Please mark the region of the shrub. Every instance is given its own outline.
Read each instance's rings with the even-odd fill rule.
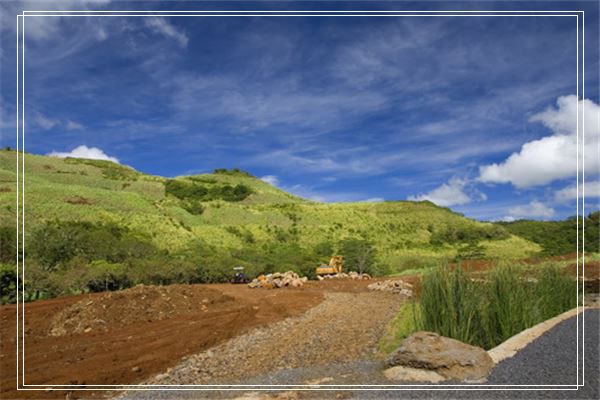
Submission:
[[[174,196],[182,200],[192,200],[201,201],[222,200],[232,202],[242,201],[253,192],[248,186],[241,184],[234,186],[228,184],[220,185],[210,185],[206,186],[200,183],[174,179],[164,182],[166,193]]]
[[[114,263],[119,263],[130,258],[146,257],[156,252],[156,248],[146,239],[139,237],[128,229],[112,223],[99,223],[64,221],[51,221],[34,231],[29,242],[29,248],[33,256],[49,271],[53,270],[59,265],[67,262],[75,257],[79,257],[88,261],[97,260],[103,260]]]
[[[201,202],[197,200],[186,200],[181,203],[183,209],[184,209],[189,213],[193,215],[202,215],[205,209]]]
[[[241,170],[238,168],[234,168],[230,170],[223,168],[218,168],[213,171],[214,174],[231,175],[235,176],[254,177],[253,175],[248,172]]]
[[[16,302],[17,294],[17,280],[16,265],[0,263],[0,304],[12,303]]]
[[[132,283],[130,278],[124,265],[115,263],[111,263],[102,260],[91,262],[87,267],[78,286],[84,291],[96,292],[120,290],[130,287]]]
[[[204,282],[204,277],[200,267],[193,262],[177,258],[156,256],[156,257],[130,261],[130,270],[129,274],[134,284],[165,285],[179,283],[195,283]]]

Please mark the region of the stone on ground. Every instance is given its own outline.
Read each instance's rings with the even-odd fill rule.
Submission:
[[[436,372],[447,379],[468,380],[480,380],[486,378],[494,365],[493,361],[486,351],[478,347],[466,344],[457,340],[441,336],[432,332],[421,331],[413,334],[403,341],[400,346],[389,358],[387,362],[389,366],[403,366]]]
[[[448,379],[434,371],[403,366],[395,366],[385,370],[384,375],[390,380],[408,382],[425,382],[438,383]]]
[[[404,281],[400,279],[394,280],[388,280],[375,282],[367,286],[369,290],[378,291],[384,291],[388,292],[397,293],[407,297],[413,297],[413,287],[411,284]]]
[[[249,283],[247,287],[254,288],[264,288],[269,289],[287,287],[301,287],[307,280],[306,276],[301,278],[295,272],[291,271],[284,272],[286,273],[277,272],[270,274],[265,275],[261,275]]]

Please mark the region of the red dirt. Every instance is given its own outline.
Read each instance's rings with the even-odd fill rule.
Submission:
[[[26,384],[52,385],[68,384],[87,385],[136,384],[177,364],[183,356],[197,353],[258,326],[266,325],[302,313],[320,303],[325,291],[357,292],[366,290],[371,281],[332,280],[320,282],[308,282],[304,287],[269,290],[248,288],[244,285],[219,284],[213,285],[175,285],[167,288],[143,287],[121,292],[89,294],[35,302],[25,304],[25,364]],[[37,391],[16,391],[16,305],[0,306],[0,399],[23,398],[33,399],[48,398],[65,398],[69,391],[45,391],[43,386]],[[105,397],[107,392],[95,391],[74,392],[69,395],[73,397]],[[64,322],[64,332],[59,329],[60,336],[50,336],[51,329],[59,327]],[[78,328],[73,316],[78,316],[87,322]],[[156,315],[162,311],[164,315],[159,319]],[[178,306],[173,308],[170,301]],[[147,313],[148,308],[155,312]]]
[[[585,261],[585,270],[582,264],[579,265],[579,277],[585,276],[586,279],[600,279],[600,261]],[[575,275],[577,274],[577,265],[578,264],[574,263],[567,266],[567,270],[570,274]]]

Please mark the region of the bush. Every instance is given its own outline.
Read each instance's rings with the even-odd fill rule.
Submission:
[[[204,213],[205,208],[200,201],[196,200],[186,200],[181,203],[183,209],[184,209],[189,213],[193,215],[200,215]]]
[[[89,261],[98,260],[103,260],[114,263],[121,263],[127,259],[147,257],[157,252],[156,248],[146,239],[139,237],[128,229],[112,223],[99,223],[64,221],[51,221],[34,231],[28,245],[32,255],[49,271],[56,269],[59,265],[64,264],[76,257]]]
[[[218,168],[213,171],[214,174],[228,175],[250,177],[254,177],[253,175],[245,171],[241,170],[238,168],[234,168],[230,170],[223,168]]]
[[[233,186],[228,184],[220,185],[205,185],[201,184],[196,181],[191,182],[177,179],[173,179],[165,181],[165,192],[174,196],[182,200],[192,200],[201,201],[222,200],[232,202],[241,201],[253,193],[250,187],[240,184]]]
[[[195,283],[204,282],[203,270],[193,262],[176,258],[162,257],[155,257],[153,258],[135,260],[131,260],[129,275],[134,284],[161,285],[165,285],[179,283]]]
[[[17,298],[17,280],[16,265],[0,263],[0,304],[15,303]]]

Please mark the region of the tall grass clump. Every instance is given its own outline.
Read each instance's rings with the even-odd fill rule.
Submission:
[[[469,343],[477,341],[478,326],[481,321],[479,305],[479,294],[476,286],[462,269],[458,268],[452,270],[448,267],[439,267],[424,278],[421,290],[419,320],[417,326],[424,330],[434,331],[444,336],[451,337]]]
[[[446,267],[438,269],[423,278],[417,325],[417,329],[430,331],[488,349],[493,347],[525,329],[576,306],[577,285],[575,280],[565,274],[559,266],[552,264],[543,265],[534,271],[526,270],[521,266],[505,264],[496,266],[482,279],[472,279],[459,267],[452,269]]]

